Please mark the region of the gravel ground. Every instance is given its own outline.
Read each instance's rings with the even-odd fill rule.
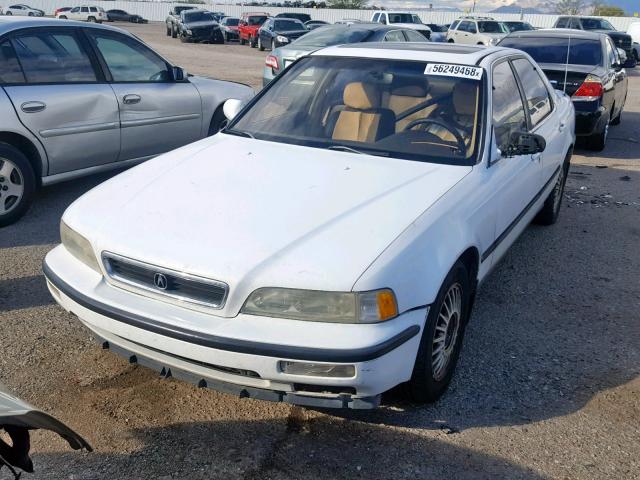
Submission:
[[[434,406],[414,406],[392,392],[379,410],[366,412],[321,411],[235,398],[172,380],[160,380],[152,371],[129,364],[99,348],[75,319],[53,303],[40,272],[43,256],[59,241],[58,224],[62,212],[79,195],[109,177],[104,175],[44,188],[28,215],[19,223],[0,231],[0,380],[25,399],[59,417],[86,437],[96,450],[92,453],[71,452],[63,441],[46,431],[33,434],[33,454],[36,470],[33,479],[202,479],[381,478],[640,479],[640,254],[640,161],[638,132],[640,128],[640,72],[632,74],[629,101],[621,126],[613,127],[607,149],[598,155],[578,149],[574,157],[560,220],[554,227],[530,226],[481,288],[456,375],[449,392]],[[165,37],[161,24],[129,27],[173,61],[193,72],[259,85],[264,54],[243,46],[185,45]]]

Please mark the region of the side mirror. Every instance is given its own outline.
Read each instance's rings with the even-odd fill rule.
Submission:
[[[513,132],[510,137],[510,143],[506,153],[508,157],[520,155],[530,155],[542,152],[546,149],[546,140],[540,135],[520,131],[516,132]]]
[[[187,78],[187,73],[183,68],[174,66],[172,69],[173,80],[177,82],[181,82],[186,80]]]
[[[244,105],[244,101],[237,99],[229,99],[224,102],[223,108],[223,112],[225,116],[229,121],[233,120],[242,109]]]
[[[621,48],[617,48],[617,52],[620,59],[620,63],[623,64],[625,64],[628,59],[626,52],[622,49]]]

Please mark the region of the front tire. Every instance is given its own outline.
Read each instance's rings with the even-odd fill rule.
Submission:
[[[258,47],[259,51],[264,51],[265,49],[263,43],[262,45],[261,37],[258,37]]]
[[[244,38],[240,37],[240,45],[246,45],[246,40]]]
[[[171,30],[169,26],[166,26],[166,36],[171,36]]]
[[[12,12],[11,11],[7,11],[5,15],[10,16],[12,16]]]
[[[36,187],[35,175],[32,167],[29,161],[21,151],[8,144],[0,143],[0,227],[6,226],[15,222],[23,216],[31,205],[34,195]]]
[[[449,272],[442,285],[434,303],[429,310],[423,331],[411,379],[406,385],[409,396],[415,401],[421,403],[431,403],[439,399],[449,386],[459,357],[464,333],[470,312],[472,287],[467,269],[461,261],[457,261]]]
[[[252,48],[256,48],[257,46],[257,40],[255,36],[254,37],[250,37],[250,47]]]
[[[565,158],[563,165],[562,165],[554,188],[545,201],[542,208],[538,213],[534,219],[534,223],[547,226],[552,225],[557,221],[560,212],[563,195],[570,164],[570,160],[572,155],[572,151],[570,151]]]
[[[67,16],[63,15],[62,15],[57,18],[65,20],[67,19]]]
[[[97,22],[95,17],[88,17],[88,22],[93,23],[97,23]]]
[[[189,43],[189,39],[184,32],[180,36],[180,41],[183,43]]]
[[[171,30],[171,37],[173,38],[177,38],[178,34],[176,27],[172,23]]]

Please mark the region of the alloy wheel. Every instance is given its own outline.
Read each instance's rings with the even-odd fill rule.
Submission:
[[[7,214],[19,205],[21,199],[24,193],[24,180],[20,171],[14,163],[5,158],[0,158],[0,215]]]
[[[433,377],[436,381],[440,381],[446,376],[451,358],[455,349],[462,319],[462,286],[458,283],[454,283],[447,292],[442,303],[435,328],[432,344],[431,365]]]
[[[559,210],[562,198],[564,188],[565,176],[565,169],[564,164],[560,170],[557,181],[555,186],[554,199],[554,212],[557,212]]]

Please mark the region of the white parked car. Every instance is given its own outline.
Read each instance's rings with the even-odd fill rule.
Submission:
[[[495,45],[503,38],[510,33],[507,27],[501,22],[497,21],[490,17],[476,17],[466,16],[461,18],[452,24],[447,33],[447,42],[477,45]]]
[[[16,4],[8,7],[4,13],[5,15],[22,16],[27,16],[40,17],[44,16],[44,12],[42,10],[33,8],[27,5],[21,4]]]
[[[57,14],[56,18],[97,23],[101,23],[108,20],[106,13],[102,7],[85,5],[86,6],[77,6],[68,11],[64,11]]]
[[[410,12],[398,11],[379,11],[381,12],[376,12],[372,15],[371,22],[380,23],[387,25],[393,25],[399,28],[406,28],[416,30],[429,40],[431,36],[431,30],[429,26],[423,23],[419,16]]]
[[[632,38],[632,42],[633,54],[637,62],[640,62],[640,22],[634,22],[629,25],[627,32]]]
[[[241,101],[228,100],[224,110],[231,123],[223,132],[161,156],[105,182],[76,201],[62,216],[62,244],[46,255],[44,270],[52,296],[67,310],[74,313],[107,347],[157,371],[245,397],[329,407],[370,408],[378,405],[381,393],[404,382],[415,401],[434,401],[444,392],[452,377],[477,287],[533,218],[546,225],[557,219],[574,140],[574,109],[568,96],[555,91],[528,55],[515,49],[429,44],[366,44],[326,48],[297,61],[238,113]]]

